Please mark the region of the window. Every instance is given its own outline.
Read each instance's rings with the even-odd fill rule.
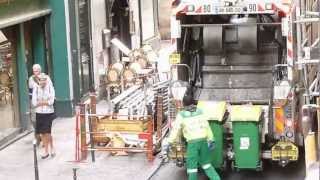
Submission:
[[[79,24],[79,31],[80,51],[79,64],[80,90],[80,94],[83,95],[90,91],[89,90],[93,83],[92,68],[92,56],[90,43],[91,41],[91,32],[90,11],[89,13],[90,5],[90,0],[79,0],[78,2]]]

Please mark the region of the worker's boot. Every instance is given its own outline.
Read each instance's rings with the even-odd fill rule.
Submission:
[[[188,172],[188,180],[198,180],[197,173],[198,172],[190,172],[192,173]]]
[[[207,165],[203,165],[202,168],[204,169],[205,173],[209,178],[211,180],[220,180],[220,176],[218,174],[212,166],[211,164],[205,164]]]

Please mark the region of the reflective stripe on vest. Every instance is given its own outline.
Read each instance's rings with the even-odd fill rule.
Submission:
[[[202,166],[203,169],[207,169],[211,167],[211,164],[206,164]]]

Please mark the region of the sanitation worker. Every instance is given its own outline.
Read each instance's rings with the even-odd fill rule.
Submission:
[[[220,180],[219,176],[210,162],[210,158],[208,157],[209,151],[214,149],[215,144],[213,135],[210,127],[207,121],[207,119],[204,115],[201,109],[196,107],[196,103],[193,97],[190,93],[186,93],[183,99],[184,110],[180,111],[177,116],[173,124],[173,127],[168,139],[169,145],[170,146],[175,142],[176,142],[181,132],[187,142],[187,163],[186,161],[187,168],[188,180],[197,180],[197,175],[199,165],[201,166],[210,180]]]

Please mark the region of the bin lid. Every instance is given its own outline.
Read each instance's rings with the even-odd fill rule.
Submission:
[[[245,121],[258,122],[262,113],[262,108],[261,106],[253,105],[235,105],[231,107],[231,111],[230,115],[231,117],[231,121]]]
[[[221,122],[222,121],[227,108],[227,105],[225,101],[199,101],[197,107],[203,110],[203,114],[207,117],[208,117],[208,120],[217,121]]]

